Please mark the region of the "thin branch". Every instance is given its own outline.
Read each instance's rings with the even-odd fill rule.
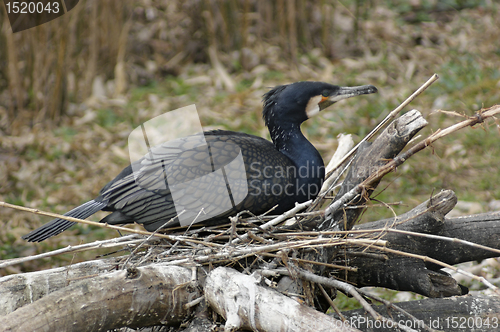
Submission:
[[[389,247],[379,247],[375,245],[371,248],[408,257],[419,259],[425,262],[429,262],[443,267],[448,268],[456,272],[478,281],[484,284],[495,292],[500,296],[500,292],[499,288],[489,282],[483,277],[477,276],[456,267],[432,258],[425,256],[388,248]]]
[[[186,310],[187,310],[192,307],[198,304],[204,300],[206,298],[203,296],[200,297],[188,303],[184,304],[183,308]]]
[[[415,322],[420,320],[405,310],[396,305],[391,302],[373,294],[361,288],[360,290],[358,287],[357,291],[364,296],[368,298],[370,298],[383,304],[387,307],[390,308],[394,309],[405,315]],[[424,323],[422,327],[428,331],[436,331],[434,330]]]
[[[14,209],[54,218],[57,218],[79,223],[90,225],[102,228],[107,228],[121,231],[125,232],[138,234],[143,235],[153,235],[156,237],[163,238],[172,241],[179,241],[185,243],[203,244],[209,246],[219,246],[218,244],[197,240],[188,237],[165,235],[167,234],[156,234],[152,232],[145,231],[132,229],[118,226],[110,225],[106,223],[102,223],[85,220],[67,216],[49,212],[42,211],[38,209],[29,208],[3,202],[0,201],[0,206]]]
[[[439,78],[438,74],[434,74],[418,89],[404,101],[396,108],[392,111],[369,133],[348,153],[338,162],[338,165],[342,165],[346,160],[350,158],[354,155],[361,144],[369,140],[375,136],[387,123],[393,120],[404,107],[405,107]],[[327,179],[335,169],[333,169],[326,176]]]
[[[318,286],[325,299],[326,299],[328,303],[335,312],[340,318],[341,320],[345,322],[346,320],[345,318],[337,307],[324,288],[321,284],[318,284]]]
[[[460,243],[460,244],[472,247],[489,251],[496,253],[500,255],[500,249],[493,248],[461,239],[442,236],[430,234],[401,230],[390,228],[384,228],[380,229],[386,232],[403,234],[415,236],[422,237],[430,239],[445,241],[455,243]]]
[[[62,254],[98,249],[103,248],[108,248],[127,245],[135,244],[139,243],[143,241],[142,239],[131,240],[129,239],[133,239],[138,235],[130,235],[111,239],[110,240],[98,241],[93,242],[75,246],[70,246],[63,248],[40,254],[26,257],[19,258],[0,261],[0,268],[4,268],[10,266],[34,260],[56,256]]]
[[[339,235],[367,234],[378,233],[397,233],[420,237],[437,240],[461,244],[467,246],[500,254],[500,250],[495,248],[490,247],[464,240],[460,239],[437,235],[396,229],[388,227],[383,227],[383,228],[340,231],[320,231],[316,232],[312,231],[297,232],[291,233],[277,233],[274,235],[280,236],[293,237],[305,239],[311,237]],[[406,222],[429,211],[425,210],[420,213],[402,221],[398,221],[397,225]]]
[[[500,105],[496,105],[489,108],[480,110],[473,116],[468,119],[451,126],[442,130],[439,130],[401,154],[369,176],[368,178],[356,186],[339,199],[330,205],[325,211],[326,217],[350,201],[373,183],[374,183],[390,172],[394,170],[412,156],[418,152],[426,148],[439,139],[444,137],[461,129],[481,123],[486,119],[494,116],[500,113]]]
[[[394,325],[405,331],[409,331],[416,332],[416,330],[412,329],[392,320],[382,316],[374,310],[368,302],[361,296],[356,287],[344,282],[337,280],[316,275],[315,274],[304,270],[300,268],[294,267],[294,273],[297,273],[299,277],[314,283],[320,284],[339,289],[353,296],[374,319],[392,323]],[[293,276],[289,270],[285,269],[277,269],[273,271],[283,275]]]
[[[182,212],[175,217],[170,219],[168,222],[166,222],[161,226],[154,231],[135,248],[129,255],[129,256],[123,265],[122,268],[124,270],[129,262],[132,258],[143,245],[145,244],[155,235],[161,230],[170,222],[185,212],[185,210],[182,211]],[[179,241],[175,242],[178,243],[178,242]]]
[[[264,224],[257,228],[262,230],[266,230],[296,215],[296,213],[300,211],[309,206],[312,202],[312,200],[310,200],[303,203],[297,204],[296,202],[296,206],[290,210],[271,220]],[[231,244],[235,244],[245,240],[249,237],[248,233],[247,233],[235,239],[230,242]]]
[[[295,261],[302,263],[324,266],[334,269],[339,269],[353,272],[357,272],[358,268],[357,267],[353,267],[341,265],[327,263],[309,260],[297,258],[289,257],[288,260]],[[267,256],[271,257],[280,258],[283,256],[269,253],[262,253],[263,256]]]
[[[195,256],[190,255],[187,257],[180,259],[176,259],[163,263],[167,265],[179,265],[197,263],[213,263],[233,260],[234,259],[242,259],[249,256],[286,249],[296,249],[318,247],[326,247],[342,245],[355,245],[364,246],[373,245],[382,246],[386,245],[386,241],[381,240],[361,239],[326,238],[325,238],[320,239],[313,239],[300,241],[280,242],[270,245],[260,245],[238,249],[228,247],[224,249],[220,248],[217,253],[212,253],[213,249],[206,249],[201,251]]]

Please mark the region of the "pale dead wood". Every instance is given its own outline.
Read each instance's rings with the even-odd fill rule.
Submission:
[[[374,174],[378,174],[380,169],[390,160],[396,157],[404,148],[407,144],[419,131],[425,127],[428,123],[417,110],[411,110],[392,122],[372,143],[365,142],[360,148],[338,193],[330,206],[338,204],[338,201],[345,201],[345,194],[358,186],[366,179]],[[320,230],[326,230],[334,227],[341,230],[350,230],[364,209],[360,208],[347,210],[343,209],[330,213],[328,207],[325,212],[325,218],[316,228]],[[347,206],[351,206],[364,205],[376,187],[381,178],[377,181],[373,181],[370,186],[360,187],[361,191],[347,202]]]
[[[325,211],[327,215],[332,213],[337,210],[343,205],[349,202],[357,195],[361,193],[364,189],[369,187],[374,183],[380,180],[384,176],[390,172],[394,171],[397,167],[401,165],[412,156],[418,152],[426,148],[439,139],[465,128],[471,126],[481,123],[485,120],[494,116],[500,114],[500,105],[496,105],[489,108],[480,110],[473,116],[468,119],[444,129],[436,131],[436,132],[412,147],[408,150],[395,158],[384,166],[380,168],[365,180],[347,193],[340,199],[328,207]]]
[[[377,313],[372,307],[360,294],[359,289],[349,284],[335,279],[322,277],[310,272],[304,270],[299,268],[294,267],[292,272],[288,269],[278,269],[271,272],[278,273],[284,275],[291,276],[295,274],[301,278],[322,285],[324,285],[341,290],[355,298],[371,316],[374,320],[380,320],[384,322],[390,322],[390,324],[394,326],[398,326],[401,330],[410,332],[415,330],[405,326],[389,318],[384,317]],[[428,326],[423,326],[428,330],[430,330]]]
[[[382,177],[395,169],[416,153],[432,145],[435,141],[458,131],[464,128],[473,126],[480,123],[483,123],[486,119],[494,117],[496,115],[500,114],[500,105],[496,105],[491,107],[477,111],[474,116],[472,116],[468,119],[446,128],[442,130],[438,130],[427,138],[423,140],[406,151],[379,170],[380,174],[372,174],[363,184],[364,186],[368,186]]]
[[[11,275],[0,278],[0,316],[6,315],[23,306],[36,301],[50,293],[61,289],[75,282],[83,279],[95,277],[115,270],[120,260],[113,257],[113,259],[88,261],[76,264],[66,267],[62,267],[41,271]]]
[[[205,288],[205,297],[213,308],[226,319],[225,331],[234,331],[242,328],[261,331],[360,331],[349,327],[346,323],[334,319],[309,307],[302,305],[288,297],[266,287],[258,286],[258,276],[248,276],[229,268],[219,267],[210,273],[207,279],[207,284]]]
[[[346,155],[351,152],[354,145],[354,141],[352,139],[352,135],[343,135],[342,133],[338,139],[338,145],[336,150],[334,154],[325,169],[325,173],[328,174],[322,186],[319,196],[323,198],[325,194],[333,189],[332,186],[338,181],[337,177],[343,173],[339,168],[347,163]]]
[[[215,69],[219,77],[223,83],[225,87],[228,92],[234,92],[236,91],[235,84],[231,77],[220,61],[218,59],[216,47],[213,43],[213,45],[209,46],[208,51],[210,59],[212,65]]]
[[[0,318],[0,325],[4,331],[105,331],[125,326],[137,327],[154,324],[175,325],[184,320],[191,313],[184,306],[201,295],[197,288],[191,285],[191,270],[179,267],[166,267],[159,265],[154,265],[115,272],[76,282],[60,290],[51,293],[34,302]]]
[[[405,107],[419,95],[425,91],[428,87],[436,81],[440,77],[436,74],[434,74],[428,80],[411,95],[406,99],[396,108],[392,111],[371,131],[347,154],[337,163],[341,166],[346,160],[350,158],[356,153],[358,149],[364,142],[368,141],[374,137],[389,121],[394,120],[401,110]],[[337,169],[333,168],[330,172],[326,174],[326,179]]]

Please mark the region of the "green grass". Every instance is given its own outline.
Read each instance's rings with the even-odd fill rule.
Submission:
[[[342,311],[353,310],[362,308],[362,306],[357,300],[352,297],[349,297],[344,294],[340,292],[338,292],[336,297],[333,301],[337,308]]]
[[[338,292],[336,297],[333,301],[337,308],[341,311],[346,311],[360,309],[363,307],[357,300],[352,297],[345,295],[344,293]],[[369,293],[377,296],[385,300],[393,302],[397,302],[397,296],[399,292],[393,290],[381,288],[370,288]],[[424,296],[414,293],[409,292],[410,296],[410,300],[420,300],[425,298]],[[380,303],[373,301],[375,305],[380,305]],[[329,310],[332,311],[332,309]]]
[[[119,119],[112,109],[98,109],[97,112],[97,117],[96,121],[101,127],[108,128],[113,127],[119,120]]]

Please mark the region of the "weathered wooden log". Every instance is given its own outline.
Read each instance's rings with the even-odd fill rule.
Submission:
[[[173,267],[150,266],[98,276],[94,278],[75,282],[79,278],[92,274],[98,275],[114,265],[104,261],[102,265],[82,267],[82,273],[74,265],[68,270],[62,269],[59,274],[21,275],[0,279],[0,309],[8,313],[29,302],[33,302],[0,319],[1,326],[7,330],[70,330],[87,331],[117,328],[121,326],[145,326],[153,324],[177,324],[190,314],[188,302],[199,295],[197,285],[190,282],[191,270],[178,267],[181,277],[171,277]],[[342,330],[353,330],[338,321],[325,319],[324,315],[308,307],[299,305],[294,301],[274,291],[256,285],[252,278],[231,270],[220,268],[210,273],[205,288],[207,298],[212,307],[227,319],[226,329],[243,328],[269,331],[278,330],[286,323],[301,330],[332,330],[333,325]],[[357,272],[341,272],[322,266],[320,274],[333,273],[359,286],[379,286],[402,290],[411,290],[430,297],[436,297],[463,294],[466,290],[453,279],[440,271],[440,266],[419,259],[369,249],[363,251],[351,247],[342,249],[349,265],[357,267]],[[463,218],[445,219],[445,215],[456,203],[454,192],[444,191],[404,215],[359,226],[356,229],[372,230],[392,225],[395,229],[462,239],[495,248],[500,248],[500,212]],[[342,191],[347,192],[375,172],[402,149],[407,142],[425,123],[417,111],[406,113],[396,121],[371,145],[361,150]],[[386,240],[388,248],[433,258],[449,264],[498,256],[495,252],[473,247],[461,242],[382,231],[371,233]],[[351,229],[359,215],[361,208],[334,212],[319,229],[328,229],[336,225],[338,229]],[[337,249],[324,251],[308,250],[306,259],[328,262],[341,256],[324,255]],[[362,204],[372,190],[373,186],[358,195],[350,204]],[[210,328],[209,320],[200,316],[200,325],[193,322],[191,330]],[[4,297],[13,297],[2,303]],[[157,272],[157,268],[170,271]],[[279,311],[286,308],[292,310],[285,312]],[[68,277],[72,280],[67,287]]]
[[[500,249],[500,212],[495,212],[473,216],[445,219],[445,215],[453,208],[457,200],[455,195],[451,190],[441,192],[412,210],[396,218],[381,220],[357,226],[356,230],[382,229],[389,227],[399,230],[435,235],[450,238],[449,240],[382,231],[373,233],[372,236],[381,238],[387,241],[387,248],[432,258],[448,264],[454,264],[500,256],[498,253],[469,245],[465,241],[489,247],[495,249]],[[379,286],[399,290],[410,290],[429,297],[439,297],[466,294],[467,289],[461,286],[449,276],[440,271],[441,266],[414,258],[373,250],[369,250],[362,253],[357,252],[352,248],[348,248],[345,253],[350,265],[359,267],[357,272],[351,272],[346,275],[347,279],[360,287],[367,286]]]
[[[302,305],[295,301],[271,289],[257,285],[258,281],[255,277],[242,274],[233,269],[223,267],[219,267],[209,274],[206,281],[205,294],[206,299],[215,310],[226,319],[225,332],[234,331],[240,329],[247,329],[257,331],[357,331],[341,321],[319,312],[310,307]]]
[[[154,325],[173,325],[178,324],[188,317],[191,309],[183,307],[188,303],[201,295],[197,287],[191,284],[192,269],[173,266],[150,265],[145,267],[132,268],[82,280],[59,290],[51,293],[36,301],[0,318],[0,325],[4,331],[103,331],[123,327],[138,327]]]
[[[340,188],[332,204],[340,199],[347,193],[376,172],[389,161],[399,154],[403,150],[406,145],[421,129],[425,127],[428,123],[417,110],[411,110],[395,120],[376,138],[372,144],[367,143],[361,146],[357,153],[356,158]],[[346,206],[336,211],[331,216],[326,216],[326,220],[320,223],[318,229],[321,230],[331,229],[336,226],[341,230],[348,230],[352,228],[364,209],[365,208],[353,208],[345,209]],[[372,184],[370,188],[366,188],[347,204],[347,206],[365,205],[371,194],[379,183],[380,179]]]
[[[468,331],[498,331],[500,328],[500,298],[487,296],[474,296],[469,295],[454,297],[422,300],[397,303],[395,305],[414,316],[416,320],[411,319],[399,311],[382,305],[373,307],[377,312],[386,317],[391,317],[395,322],[399,322],[403,325],[418,331],[423,331],[424,323],[431,328],[436,330],[449,332]],[[346,311],[342,312],[347,321],[353,326],[364,332],[369,332],[392,331],[390,324],[391,322],[374,321],[372,317],[368,316],[363,309],[358,310]],[[332,316],[337,317],[334,313]]]
[[[422,128],[426,126],[427,122],[417,110],[412,110],[393,121],[375,140],[372,144],[367,143],[361,146],[340,190],[332,204],[345,200],[345,205],[329,215],[316,217],[306,220],[302,226],[306,228],[315,228],[319,230],[329,230],[333,229],[344,230],[351,230],[364,208],[345,208],[349,206],[364,205],[380,180],[373,183],[370,188],[360,188],[357,195],[347,199],[345,198],[351,190],[375,173],[389,161],[401,152],[406,145]],[[363,273],[364,269],[361,269],[362,273],[356,273],[353,278],[350,273],[346,278],[356,280],[358,285],[362,282],[380,282],[386,287],[393,288],[407,287],[400,285],[401,280],[394,280],[390,277],[382,276],[387,279],[373,279],[369,272]],[[306,255],[305,259],[331,263],[338,260],[339,252],[337,247],[328,247],[321,250],[319,255],[313,252]],[[321,275],[326,275],[332,272],[324,266],[313,266],[317,273]],[[421,262],[417,260],[412,271],[420,269]],[[441,274],[435,273],[432,280],[441,280]],[[410,285],[411,290],[424,291],[419,288]],[[442,282],[454,282],[451,278]],[[357,265],[349,260],[348,265]],[[456,290],[448,295],[457,295]],[[433,287],[424,286],[429,291]],[[342,277],[346,277],[342,272]]]
[[[303,226],[310,227],[315,225],[320,230],[332,229],[347,230],[352,228],[362,211],[363,207],[344,209],[348,206],[364,205],[380,179],[371,183],[371,187],[359,190],[358,195],[349,200],[345,198],[350,191],[375,173],[402,150],[406,144],[427,122],[423,119],[418,111],[410,111],[394,121],[386,129],[371,145],[366,145],[361,147],[341,189],[335,199],[332,205],[339,201],[345,201],[344,208],[335,211],[321,220],[322,216],[307,221]],[[440,267],[434,266],[419,259],[394,254],[366,251],[361,252],[355,248],[349,247],[344,255],[348,258],[348,265],[358,267],[358,272],[342,273],[345,278],[359,286],[365,286],[369,285],[386,287],[398,290],[410,290],[431,297],[437,297],[467,294],[467,289],[461,286],[452,278],[440,271]],[[398,220],[409,219],[408,226],[413,225],[412,231],[436,234],[442,227],[445,215],[456,203],[455,193],[449,192],[451,197],[445,198],[446,194],[438,195],[431,201],[390,222],[397,225]],[[389,248],[415,254],[415,247],[420,246],[427,249],[424,254],[439,260],[444,254],[439,255],[435,250],[431,253],[429,248],[444,247],[435,245],[436,239],[431,247],[429,239],[421,238],[416,239],[400,234],[391,233],[384,236],[384,239],[389,241]],[[338,260],[338,248],[332,247],[323,249],[320,256],[310,252],[305,259],[312,260],[317,260],[328,263],[334,260]],[[332,272],[323,266],[315,268],[322,275]],[[494,253],[482,251],[476,257],[490,257]],[[385,220],[375,224],[379,227],[385,227],[389,221]],[[445,200],[446,206],[440,206],[437,202],[441,199]],[[429,209],[422,218],[422,209]]]
[[[358,268],[357,272],[340,273],[338,277],[343,277],[359,286],[375,286],[392,288],[402,290],[413,290],[428,296],[441,296],[464,291],[453,279],[439,272],[435,265],[415,259],[382,252],[357,252],[351,248],[347,248],[346,255],[349,264]],[[380,229],[391,225],[396,229],[463,239],[472,242],[495,248],[500,249],[500,212],[457,218],[445,219],[444,215],[453,208],[456,198],[452,191],[443,191],[411,211],[398,217],[378,221],[357,226],[355,229]],[[73,284],[85,276],[92,277],[106,272],[116,266],[116,259],[92,261],[76,264],[70,267],[4,277],[0,279],[0,306],[2,315],[6,315],[19,307],[32,302],[53,291]],[[497,253],[469,246],[458,241],[445,241],[389,232],[382,236],[387,242],[389,248],[431,257],[449,264],[454,264],[467,261],[496,257]],[[372,235],[379,236],[379,232]]]
[[[118,259],[113,258],[109,259],[88,261],[68,266],[41,271],[11,275],[0,278],[0,316],[7,315],[18,308],[35,301],[50,293],[58,290],[76,282],[84,278],[94,277],[112,271],[116,269]]]
[[[425,262],[420,259],[372,250],[365,251],[361,253],[353,248],[347,248],[346,256],[350,265],[358,267],[357,272],[351,272],[346,275],[347,279],[359,287],[368,286],[379,286],[399,290],[412,291],[430,297],[438,297],[458,295],[462,295],[466,290],[459,286],[454,279],[436,270],[427,269]],[[404,227],[409,228],[414,227],[426,233],[435,232],[442,226],[444,215],[450,211],[456,203],[456,197],[452,191],[443,191],[426,202],[421,204],[409,212],[392,219],[359,226],[355,229],[372,229],[377,226],[382,229],[386,227]],[[424,239],[420,237],[412,237],[405,234],[393,233],[386,233],[382,232],[370,235],[375,237],[381,236],[388,241],[387,248],[410,253],[418,253],[417,248]]]
[[[383,239],[388,241],[395,249],[427,256],[448,264],[457,264],[472,261],[478,261],[488,258],[499,256],[498,252],[491,251],[468,245],[464,242],[473,243],[495,249],[500,249],[500,211],[453,218],[444,218],[446,214],[453,208],[457,200],[453,191],[445,190],[434,196],[411,211],[396,218],[385,219],[360,225],[354,229],[379,229],[395,223],[394,229],[419,233],[429,234],[460,240],[448,241],[432,238],[410,236],[406,234],[388,233],[384,235]],[[430,266],[435,267],[430,263],[426,263]]]

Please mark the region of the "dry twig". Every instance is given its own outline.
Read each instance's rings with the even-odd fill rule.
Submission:
[[[439,130],[401,154],[385,165],[380,168],[361,183],[353,188],[338,200],[331,204],[325,211],[326,217],[339,209],[361,193],[372,184],[378,181],[388,173],[395,170],[398,166],[402,165],[405,161],[418,152],[426,148],[439,139],[451,134],[461,129],[481,123],[485,120],[494,116],[500,113],[500,105],[496,105],[489,108],[480,110],[473,116],[468,119],[451,126],[442,130]]]

